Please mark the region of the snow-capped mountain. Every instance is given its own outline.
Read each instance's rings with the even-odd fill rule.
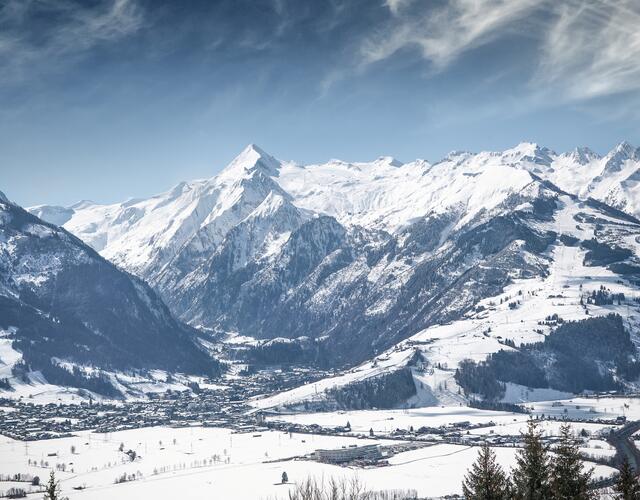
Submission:
[[[195,248],[217,246],[229,230],[255,210],[271,191],[281,195],[299,209],[306,209],[313,213],[333,216],[341,223],[396,232],[417,219],[433,213],[448,213],[451,209],[464,211],[468,221],[479,211],[490,209],[530,182],[529,172],[583,199],[592,197],[635,216],[640,215],[636,177],[640,178],[640,150],[623,141],[603,158],[585,147],[561,155],[532,143],[524,143],[503,152],[483,152],[476,154],[455,151],[433,165],[421,159],[404,164],[388,156],[368,163],[350,163],[334,160],[325,164],[303,165],[278,160],[251,144],[219,174],[211,179],[181,183],[165,193],[143,200],[136,199],[112,205],[100,205],[85,200],[71,207],[39,206],[28,208],[31,212],[52,223],[62,225],[109,259],[124,268],[151,279],[188,244]]]
[[[248,148],[228,166],[224,172],[212,179],[179,184],[169,191],[145,200],[130,200],[116,205],[100,205],[85,201],[67,208],[45,206],[33,207],[28,210],[54,223],[62,223],[63,227],[78,236],[112,262],[136,274],[150,279],[158,275],[166,265],[182,251],[188,251],[196,254],[204,250],[208,251],[219,244],[230,229],[234,227],[262,203],[271,191],[287,196],[271,178],[278,162],[255,148]]]
[[[420,160],[404,164],[387,156],[369,163],[332,162],[305,166],[275,159],[254,145],[248,147],[224,170],[212,179],[183,183],[156,197],[107,206],[84,202],[66,209],[42,206],[30,209],[36,214],[55,216],[68,229],[117,265],[149,281],[183,322],[262,338],[303,337],[322,339],[324,362],[331,365],[356,363],[434,325],[460,320],[486,298],[500,295],[515,280],[542,280],[551,273],[556,257],[555,248],[576,245],[589,254],[594,246],[615,258],[604,267],[627,278],[636,274],[638,254],[635,239],[640,201],[635,193],[640,162],[640,152],[624,142],[603,158],[584,147],[563,155],[528,142],[502,152],[454,152],[435,164]]]
[[[3,194],[0,198],[0,338],[4,366],[12,359],[14,375],[28,377],[29,373],[40,372],[52,383],[83,386],[99,392],[107,386],[98,379],[85,376],[83,370],[106,369],[155,368],[193,373],[215,373],[219,365],[197,345],[194,331],[176,320],[156,293],[142,280],[116,267],[83,242],[63,229],[40,219],[11,202]],[[72,373],[73,366],[82,370]]]

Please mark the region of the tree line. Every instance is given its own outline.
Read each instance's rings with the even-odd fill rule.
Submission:
[[[615,313],[607,316],[590,318],[584,320],[563,322],[541,342],[523,345],[517,350],[501,350],[488,356],[485,361],[462,360],[456,371],[455,380],[469,394],[478,394],[488,400],[499,400],[505,393],[505,381],[533,388],[551,388],[566,392],[579,393],[585,390],[602,391],[620,389],[624,380],[632,380],[640,376],[640,364],[637,350],[623,324],[622,318]]]
[[[571,427],[567,422],[561,426],[559,440],[553,449],[544,444],[539,422],[530,419],[524,438],[524,446],[516,453],[516,465],[509,476],[497,462],[495,453],[487,444],[482,447],[475,462],[467,472],[462,483],[463,496],[468,500],[594,500],[599,497],[593,487],[592,477],[593,469],[585,469],[581,457],[577,440],[573,436]],[[626,459],[622,466],[614,488],[615,493],[611,498],[618,500],[640,500],[640,485]]]

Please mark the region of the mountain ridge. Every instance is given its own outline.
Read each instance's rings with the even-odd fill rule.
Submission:
[[[332,162],[308,166],[279,160],[251,144],[216,177],[181,184],[155,197],[106,206],[84,205],[64,226],[89,242],[103,234],[108,238],[100,253],[150,283],[182,321],[213,331],[237,331],[244,335],[266,339],[278,337],[323,339],[319,363],[347,366],[382,351],[425,328],[461,318],[487,297],[495,296],[516,279],[543,280],[556,257],[549,249],[564,248],[574,239],[588,251],[589,246],[617,255],[618,246],[632,253],[619,260],[618,269],[636,269],[637,249],[631,239],[637,220],[636,171],[640,171],[637,150],[623,142],[602,158],[586,148],[560,154],[534,143],[523,143],[502,152],[452,153],[434,164],[419,160],[405,164],[386,156],[369,163]]]
[[[58,226],[45,222],[5,199],[0,201],[0,306],[0,329],[2,333],[2,357],[20,360],[11,366],[4,366],[28,383],[30,374],[40,371],[51,383],[63,381],[67,384],[115,394],[112,384],[102,375],[98,377],[90,374],[104,370],[156,369],[213,374],[219,373],[220,365],[200,347],[193,330],[177,321],[155,292],[141,279],[118,268],[76,237]],[[71,373],[64,365],[73,366],[80,371]]]

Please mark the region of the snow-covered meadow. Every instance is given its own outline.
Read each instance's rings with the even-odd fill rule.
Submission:
[[[68,438],[27,442],[16,441],[5,437],[0,438],[0,474],[28,473],[45,478],[50,468],[55,468],[64,493],[71,500],[105,500],[115,498],[123,500],[147,498],[162,499],[189,498],[195,500],[217,498],[244,500],[285,499],[292,484],[311,476],[322,478],[357,478],[372,490],[395,489],[412,489],[424,496],[440,496],[459,493],[463,476],[476,458],[478,447],[448,443],[425,443],[423,448],[402,452],[388,458],[388,465],[377,467],[343,467],[315,462],[307,456],[317,449],[331,449],[375,443],[383,446],[402,443],[399,439],[390,439],[394,429],[446,426],[463,422],[485,426],[468,429],[471,436],[516,436],[525,429],[528,415],[490,411],[457,406],[399,410],[380,410],[278,415],[269,418],[305,425],[315,424],[328,428],[350,424],[353,435],[334,436],[263,430],[241,433],[229,429],[194,426],[181,428],[155,427],[101,434],[85,431]],[[590,433],[581,450],[593,456],[608,457],[614,453],[613,448],[599,437],[599,432],[610,428],[605,423],[575,423],[575,432],[584,429]],[[626,400],[608,399],[564,402],[567,407],[592,403],[604,411],[623,407]],[[499,462],[507,471],[513,464],[517,448],[504,444],[494,448]],[[560,421],[546,421],[542,423],[545,436],[557,435]],[[594,476],[610,476],[615,469],[595,464]],[[561,407],[546,402],[536,404],[536,410]],[[114,481],[123,474],[136,479],[119,484]],[[281,474],[287,472],[290,484],[281,485]],[[135,451],[137,458],[132,462],[126,453],[129,449]],[[375,440],[355,435],[367,435],[373,428]]]
[[[257,499],[275,494],[289,487],[279,485],[282,472],[286,470],[292,482],[312,473],[331,473],[331,468],[312,462],[289,462],[291,458],[306,455],[319,448],[337,448],[356,444],[360,445],[375,442],[355,438],[283,433],[272,431],[245,433],[235,433],[229,429],[198,427],[177,428],[163,427],[152,427],[104,434],[81,432],[74,437],[28,442],[22,442],[3,437],[0,441],[0,474],[29,473],[46,479],[50,468],[56,469],[64,492],[71,499],[185,498],[185,494],[194,499],[218,498]],[[114,481],[123,474],[136,476],[135,480],[119,484]],[[135,450],[137,457],[133,462],[125,452]],[[73,489],[86,486],[84,490]]]
[[[80,433],[77,437],[24,443],[5,438],[0,441],[0,473],[26,472],[46,478],[49,468],[64,464],[66,470],[57,472],[64,493],[72,500],[90,500],[155,498],[160,499],[191,498],[195,500],[217,498],[244,500],[257,500],[271,498],[285,498],[291,485],[280,485],[281,474],[286,470],[291,484],[309,477],[342,478],[358,477],[368,488],[377,490],[399,488],[416,490],[423,495],[442,495],[459,492],[463,473],[475,459],[477,449],[466,446],[439,444],[399,454],[391,458],[388,466],[362,469],[341,467],[307,460],[290,460],[321,448],[337,448],[354,444],[360,445],[369,443],[388,444],[383,440],[376,440],[276,432],[236,434],[227,429],[194,427],[190,428],[151,428],[105,434]],[[507,467],[513,462],[514,449],[497,448],[499,461]],[[131,463],[125,453],[119,451],[120,443],[124,443],[124,450],[134,449],[140,457]],[[123,474],[136,475],[138,479],[115,485],[115,479]],[[40,461],[47,461],[50,467],[40,467]],[[38,464],[28,466],[29,460]],[[73,487],[87,487],[81,491]]]
[[[82,433],[78,437],[25,443],[4,439],[0,442],[0,473],[27,472],[47,477],[48,467],[27,466],[28,461],[49,461],[49,466],[65,463],[66,472],[57,472],[64,493],[71,500],[103,500],[117,498],[122,500],[146,498],[164,499],[187,498],[193,499],[230,498],[241,500],[257,500],[271,498],[285,498],[292,485],[280,485],[281,474],[286,470],[291,484],[311,476],[321,478],[357,478],[372,490],[395,489],[414,489],[421,495],[436,496],[459,493],[463,475],[477,457],[477,447],[448,444],[438,444],[398,454],[390,458],[388,466],[362,469],[341,467],[307,460],[288,460],[320,448],[339,447],[370,442],[348,438],[266,432],[255,438],[253,434],[234,434],[224,429],[191,428],[187,429],[152,428],[104,435]],[[496,451],[499,462],[507,469],[514,463],[515,448],[497,447]],[[141,457],[132,463],[118,448],[121,442],[138,451]],[[134,481],[115,485],[115,479],[123,474],[138,476]],[[596,465],[595,476],[609,476],[614,469]],[[212,463],[213,455],[218,455],[221,459]],[[71,453],[71,446],[76,446],[76,454]],[[607,451],[589,448],[589,452]],[[73,487],[86,487],[75,491]]]

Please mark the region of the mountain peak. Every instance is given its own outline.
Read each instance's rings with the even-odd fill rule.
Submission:
[[[604,170],[611,172],[620,171],[624,162],[627,160],[634,158],[636,151],[634,147],[627,141],[622,141],[605,156],[606,160]]]
[[[562,156],[564,156],[572,159],[580,165],[584,165],[590,162],[595,159],[599,159],[601,157],[595,152],[587,147],[576,147],[571,151]]]
[[[261,170],[269,176],[278,176],[280,162],[255,144],[248,144],[239,155],[235,157],[227,167],[222,171],[221,175],[233,177],[257,170]]]
[[[95,201],[84,199],[77,202],[69,207],[68,208],[75,210],[79,210],[84,209],[91,206],[96,205]]]
[[[395,167],[399,167],[403,165],[402,162],[399,161],[393,157],[389,156],[379,156],[373,163],[376,165],[383,165]]]
[[[625,140],[616,145],[616,147],[608,154],[618,155],[622,155],[630,158],[635,154],[635,148],[630,143]]]
[[[555,153],[546,147],[540,147],[537,143],[527,142],[522,142],[513,148],[505,150],[502,155],[505,159],[518,162],[517,161],[527,160],[533,163],[541,165],[550,165],[553,160],[552,157]]]
[[[0,202],[4,203],[8,203],[9,201],[5,194],[1,191],[0,192]]]

